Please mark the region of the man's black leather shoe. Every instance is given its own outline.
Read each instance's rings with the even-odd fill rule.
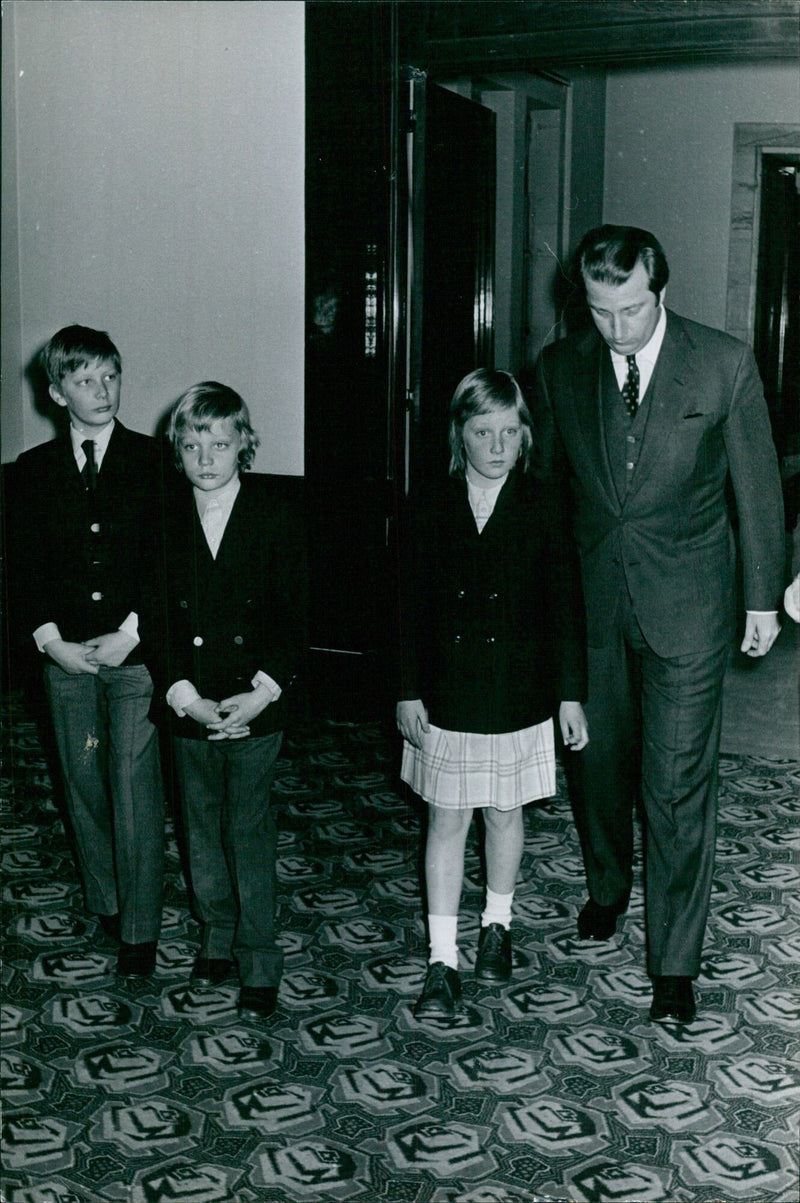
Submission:
[[[98,914],[96,918],[105,936],[114,942],[119,943],[121,939],[121,919],[119,914],[114,914],[108,915],[102,914]]]
[[[191,982],[206,986],[216,986],[221,984],[228,976],[233,966],[233,962],[229,959],[213,958],[206,958],[198,956],[195,961],[191,974]]]
[[[498,923],[492,923],[481,928],[475,966],[475,976],[479,981],[491,983],[506,983],[510,980],[512,969],[511,936],[510,930]]]
[[[627,904],[617,904],[606,906],[596,903],[590,896],[578,916],[577,924],[579,937],[584,940],[591,939],[598,941],[609,940],[616,930],[616,923],[618,916],[622,914],[626,908]]]
[[[251,986],[243,986],[240,990],[237,1009],[239,1017],[244,1021],[260,1024],[266,1021],[274,1012],[277,1006],[278,988],[274,986],[255,987]]]
[[[688,976],[653,976],[653,1000],[650,1011],[650,1018],[654,1021],[670,1020],[679,1024],[690,1024],[696,1016],[696,1006],[692,986],[692,979]]]
[[[426,977],[422,992],[416,1004],[414,1013],[417,1018],[428,1017],[454,1018],[461,1009],[461,986],[458,971],[439,961],[428,966]]]
[[[120,945],[116,971],[118,976],[143,977],[149,977],[155,970],[157,941],[132,944],[121,942]]]

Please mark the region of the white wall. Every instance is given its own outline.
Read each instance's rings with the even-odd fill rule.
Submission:
[[[16,147],[3,147],[10,178],[3,209],[18,224],[18,240],[3,268],[9,302],[4,317],[3,373],[5,460],[53,434],[51,421],[36,409],[22,370],[57,328],[74,321],[108,330],[124,358],[121,418],[130,426],[150,433],[170,401],[191,384],[212,377],[243,393],[262,437],[255,470],[294,474],[303,471],[304,235],[304,5],[293,0],[219,2],[112,0],[20,0],[4,7],[4,58],[12,51]]]
[[[800,75],[794,62],[751,65],[728,65],[610,72],[607,80],[604,209],[604,221],[642,226],[654,232],[665,248],[672,274],[668,290],[668,305],[689,317],[723,329],[725,323],[734,123],[745,122],[797,124],[800,119]]]

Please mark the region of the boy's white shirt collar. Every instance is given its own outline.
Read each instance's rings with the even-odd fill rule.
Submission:
[[[221,490],[211,495],[204,491],[193,486],[193,491],[198,514],[202,522],[205,511],[212,502],[217,502],[225,519],[229,516],[241,487],[241,478],[238,474]]]
[[[69,430],[73,452],[80,468],[85,461],[85,454],[82,448],[82,443],[90,439],[95,444],[95,463],[98,470],[107,449],[117,419],[113,419],[110,423],[96,431],[89,429],[79,429],[70,422]]]

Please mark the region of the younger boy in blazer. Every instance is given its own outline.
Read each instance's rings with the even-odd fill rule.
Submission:
[[[158,511],[161,483],[157,445],[153,439],[125,428],[116,418],[120,399],[121,359],[107,333],[74,324],[58,331],[41,352],[52,400],[68,414],[69,424],[62,435],[22,454],[16,464],[11,516],[12,589],[19,599],[21,618],[44,658],[44,684],[51,712],[87,908],[110,936],[121,940],[117,970],[123,976],[149,976],[154,970],[161,915],[164,837],[164,806],[157,733],[149,718],[153,688],[139,639],[139,617],[145,600],[155,594],[158,562],[152,528],[152,513]]]
[[[299,523],[286,504],[269,495],[267,478],[241,475],[251,465],[258,443],[243,398],[225,385],[206,381],[191,388],[178,400],[171,414],[168,433],[178,465],[193,488],[182,489],[170,509],[166,526],[167,598],[167,641],[163,670],[188,849],[191,883],[203,928],[201,947],[191,975],[199,984],[220,984],[237,962],[240,980],[239,1016],[260,1023],[275,1011],[283,958],[276,936],[276,827],[269,796],[284,725],[286,692],[296,672],[301,640],[303,557]]]

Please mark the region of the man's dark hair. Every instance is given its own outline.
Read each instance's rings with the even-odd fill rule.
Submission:
[[[586,279],[609,285],[618,285],[625,282],[638,264],[642,263],[648,274],[650,290],[659,298],[669,279],[669,268],[662,246],[652,233],[637,227],[606,224],[589,231],[581,241],[577,254],[577,260],[582,276]]]

